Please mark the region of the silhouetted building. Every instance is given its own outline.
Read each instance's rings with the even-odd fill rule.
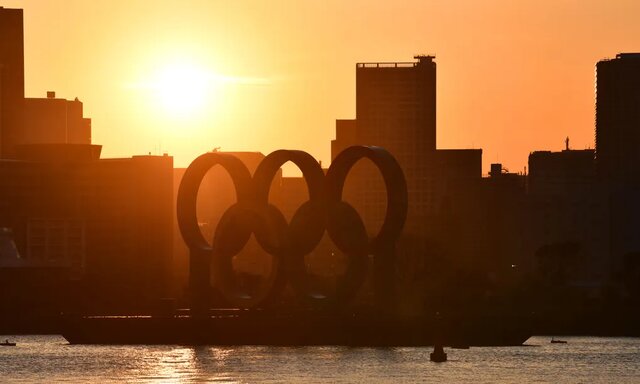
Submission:
[[[47,92],[47,98],[25,98],[24,85],[23,10],[19,9],[7,9],[0,7],[0,158],[15,158],[17,146],[32,144],[91,144],[91,120],[83,117],[83,105],[77,98],[72,101],[55,98],[55,92]]]
[[[482,150],[462,150],[456,149],[436,150],[436,64],[433,56],[416,56],[416,61],[407,63],[357,63],[356,68],[356,120],[336,120],[336,138],[331,142],[332,159],[343,150],[352,145],[371,145],[384,147],[394,155],[403,170],[407,183],[410,207],[404,233],[424,246],[418,247],[426,250],[429,244],[442,242],[443,238],[437,234],[445,232],[444,216],[457,217],[455,226],[461,223],[463,216],[471,213],[462,213],[464,204],[459,199],[472,200],[471,190],[479,189],[482,173]],[[386,211],[386,191],[383,180],[373,165],[368,162],[358,162],[347,179],[344,191],[345,196],[360,212],[371,235],[379,229]],[[454,244],[471,249],[477,246],[474,241],[459,241]],[[457,229],[461,231],[474,220],[469,219]]]
[[[393,144],[396,156],[405,161],[420,161],[419,156],[435,150],[436,146],[436,64],[433,60],[435,56],[416,56],[417,62],[401,63],[357,63],[356,68],[356,107],[357,133],[360,140]]]
[[[548,263],[549,260],[534,260],[546,249],[554,249],[571,243],[581,259],[573,261],[571,284],[598,295],[602,284],[610,277],[609,247],[610,243],[609,230],[610,223],[609,210],[606,195],[597,180],[594,156],[594,150],[573,150],[567,149],[560,152],[541,151],[533,152],[529,155],[528,197],[529,213],[529,248],[527,252],[535,263]],[[574,255],[558,254],[554,258],[567,258]],[[554,260],[559,264],[563,260]]]
[[[67,276],[73,279],[73,289],[65,294],[65,303],[72,303],[76,306],[84,304],[86,309],[92,311],[133,311],[148,308],[167,293],[172,247],[172,158],[168,156],[136,156],[124,159],[99,159],[99,146],[72,144],[44,144],[19,147],[21,160],[0,160],[0,226],[12,228],[19,253],[30,264],[36,263],[41,267],[56,267],[65,269]]]
[[[432,188],[436,203],[435,212],[432,216],[429,234],[423,234],[422,237],[429,237],[431,242],[441,248],[446,249],[446,253],[461,265],[472,266],[479,260],[488,261],[483,257],[484,245],[486,237],[482,205],[478,203],[482,200],[482,149],[438,149],[435,154],[434,179],[434,184]]]
[[[613,59],[599,61],[596,66],[597,73],[596,86],[596,158],[599,171],[604,179],[610,183],[631,182],[640,184],[640,53],[620,53]]]
[[[343,149],[354,144],[381,146],[390,151],[398,161],[404,171],[408,187],[410,210],[404,232],[420,233],[424,231],[428,214],[433,213],[436,203],[433,194],[433,186],[436,134],[436,64],[433,56],[416,56],[417,62],[371,63],[357,63],[356,68],[356,120],[336,120],[336,139],[332,143],[332,159]],[[353,172],[354,184],[347,184],[345,193],[356,200],[369,226],[369,231],[375,231],[381,225],[386,207],[385,188],[375,169],[368,164],[356,165]]]
[[[486,266],[500,284],[508,284],[531,269],[530,257],[526,252],[524,240],[527,234],[527,224],[525,220],[526,204],[525,175],[517,173],[510,172],[499,163],[495,163],[490,166],[489,178],[483,178],[483,192],[477,202],[483,211],[483,222],[481,226],[486,231],[485,243],[479,243],[486,247],[484,255]]]
[[[538,151],[532,152],[529,156],[529,162],[528,193],[536,195],[540,194],[551,195],[564,195],[583,194],[590,191],[596,181],[596,175],[594,155],[594,150],[590,149],[582,150],[573,150],[567,149],[560,152],[542,151]]]
[[[399,303],[400,311],[407,313],[418,311],[427,303],[434,306],[435,300],[423,298],[426,291],[438,292],[436,296],[441,294],[451,282],[453,271],[461,270],[478,276],[488,273],[494,263],[487,238],[487,225],[486,194],[482,177],[482,149],[436,149],[436,66],[433,56],[416,56],[416,61],[408,63],[360,63],[356,65],[356,120],[336,120],[336,138],[331,142],[332,160],[341,151],[352,145],[371,145],[383,147],[391,152],[398,161],[406,177],[409,199],[409,211],[402,237],[398,245],[398,262],[403,274],[403,300]],[[378,171],[369,161],[357,162],[348,177],[344,189],[345,199],[359,211],[371,236],[379,230],[386,211],[386,188]]]
[[[336,122],[335,139],[331,141],[331,150],[332,162],[337,155],[350,146],[357,145],[358,141],[357,121],[353,119],[338,119]]]
[[[25,98],[24,135],[18,144],[60,143],[77,144],[91,144],[91,119],[83,117],[83,103],[77,99],[71,101],[63,99],[55,98],[55,92],[47,92],[47,98]]]
[[[624,258],[628,255],[640,252],[640,237],[637,232],[640,227],[640,152],[640,53],[620,53],[613,59],[597,62],[596,117],[596,162],[599,175],[607,192],[606,198],[611,215],[609,232],[611,238],[610,247],[611,272],[616,275],[622,272]]]
[[[23,27],[23,9],[7,9],[0,6],[0,158],[11,157],[13,145],[19,141],[22,136],[24,95],[24,68]]]
[[[88,169],[86,184],[79,186],[80,198],[86,202],[82,210],[90,219],[87,230],[87,251],[92,260],[87,262],[87,282],[100,281],[106,289],[98,288],[98,293],[103,294],[109,292],[114,296],[111,303],[115,308],[122,304],[119,298],[127,296],[127,292],[133,289],[139,302],[126,303],[135,311],[167,295],[169,271],[172,255],[172,220],[174,208],[172,201],[172,189],[173,157],[165,156],[134,156],[130,158],[101,160]]]

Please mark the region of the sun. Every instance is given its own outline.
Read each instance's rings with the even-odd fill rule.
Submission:
[[[151,89],[161,109],[170,116],[182,118],[194,117],[215,105],[219,90],[219,83],[211,72],[201,67],[191,63],[171,63],[160,68],[152,74],[149,83]]]

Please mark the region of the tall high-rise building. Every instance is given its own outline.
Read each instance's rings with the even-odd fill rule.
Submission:
[[[607,201],[609,212],[609,256],[611,273],[618,273],[624,269],[625,260],[640,251],[640,238],[636,232],[640,225],[640,201],[638,197],[640,190],[640,53],[618,53],[614,59],[604,60],[597,63],[596,100],[596,166],[608,196]]]
[[[599,173],[607,182],[640,184],[640,53],[620,53],[613,59],[597,62],[596,105],[596,159]]]
[[[357,132],[360,139],[373,143],[384,142],[399,158],[414,161],[417,155],[435,151],[436,145],[436,64],[433,60],[435,56],[416,56],[417,62],[401,63],[358,63],[356,67],[356,108]]]
[[[385,148],[397,159],[406,179],[409,207],[402,237],[396,247],[397,270],[405,283],[402,289],[405,294],[396,303],[400,312],[410,313],[432,301],[424,294],[428,291],[420,282],[430,273],[423,267],[429,265],[451,265],[476,271],[497,271],[504,260],[495,257],[488,243],[488,228],[503,228],[496,225],[487,226],[489,215],[483,207],[484,195],[481,175],[482,149],[436,149],[436,64],[433,56],[415,56],[415,62],[381,63],[357,63],[356,68],[356,119],[336,121],[336,138],[331,142],[332,160],[343,150],[352,145],[371,145]],[[359,212],[371,237],[378,231],[384,222],[387,198],[385,184],[377,169],[368,161],[358,161],[348,176],[343,192],[344,199]]]
[[[18,140],[22,128],[24,96],[24,68],[23,27],[23,11],[19,9],[7,9],[0,6],[0,158],[10,157],[14,143]]]
[[[415,56],[416,62],[356,63],[356,120],[338,120],[336,127],[336,139],[332,143],[332,159],[344,148],[355,144],[381,146],[390,151],[398,161],[405,174],[411,207],[405,228],[410,232],[421,233],[427,216],[434,210],[432,179],[434,174],[436,145],[436,64],[433,56]],[[353,172],[357,187],[351,188],[352,194],[369,225],[369,230],[374,230],[381,225],[386,208],[385,189],[384,184],[376,176],[377,171],[373,167],[360,166]],[[350,194],[348,186],[345,193]]]
[[[33,144],[91,144],[91,121],[83,116],[82,102],[77,99],[71,101],[54,97],[56,92],[47,92],[47,98],[25,98],[24,85],[23,11],[19,9],[7,9],[0,7],[0,158],[16,159],[21,146]]]
[[[0,8],[0,227],[10,228],[23,263],[11,266],[25,269],[19,273],[0,271],[0,308],[8,308],[7,313],[43,309],[41,295],[51,298],[49,309],[57,313],[63,304],[86,305],[87,310],[103,311],[109,309],[138,310],[165,296],[172,255],[172,187],[173,159],[169,156],[137,156],[121,159],[100,159],[100,145],[91,145],[91,121],[83,116],[83,105],[81,101],[56,98],[54,92],[47,92],[47,98],[24,98],[23,10]],[[46,277],[45,273],[34,273],[34,266],[64,271],[56,274],[53,280]],[[74,290],[65,291],[72,278]],[[41,279],[51,282],[41,285]],[[63,292],[71,296],[59,296]]]

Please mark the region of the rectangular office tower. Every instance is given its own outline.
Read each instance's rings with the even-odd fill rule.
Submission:
[[[373,143],[383,143],[399,157],[410,161],[417,155],[435,151],[436,145],[436,64],[433,56],[416,56],[417,62],[399,63],[358,63],[356,67],[356,119],[358,123],[358,136],[363,140]]]
[[[332,160],[341,151],[351,145],[370,145],[383,147],[391,152],[398,161],[405,175],[409,197],[410,210],[405,227],[405,233],[424,233],[427,217],[433,212],[435,205],[433,185],[436,151],[436,64],[433,56],[416,56],[414,62],[356,63],[356,120],[337,120],[336,125],[336,138],[332,143]],[[357,165],[352,174],[354,182],[345,189],[346,194],[354,199],[357,207],[363,215],[369,231],[374,233],[382,223],[386,209],[386,189],[375,167],[364,165]]]
[[[596,105],[596,161],[600,175],[609,183],[640,184],[640,53],[620,53],[613,59],[597,62]]]
[[[7,9],[0,7],[0,158],[6,158],[10,153],[11,149],[18,138],[23,125],[24,83],[24,60],[23,37],[23,11],[19,9]]]

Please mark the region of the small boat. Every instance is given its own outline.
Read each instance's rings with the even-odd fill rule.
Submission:
[[[434,350],[430,355],[430,360],[433,362],[443,362],[447,361],[447,354],[445,353],[441,344],[437,344],[434,346]]]
[[[550,343],[559,344],[566,344],[567,342],[568,341],[557,339],[556,340],[553,336],[550,342]]]
[[[3,342],[0,342],[0,346],[16,346],[16,343],[14,342],[9,342],[8,339]]]

